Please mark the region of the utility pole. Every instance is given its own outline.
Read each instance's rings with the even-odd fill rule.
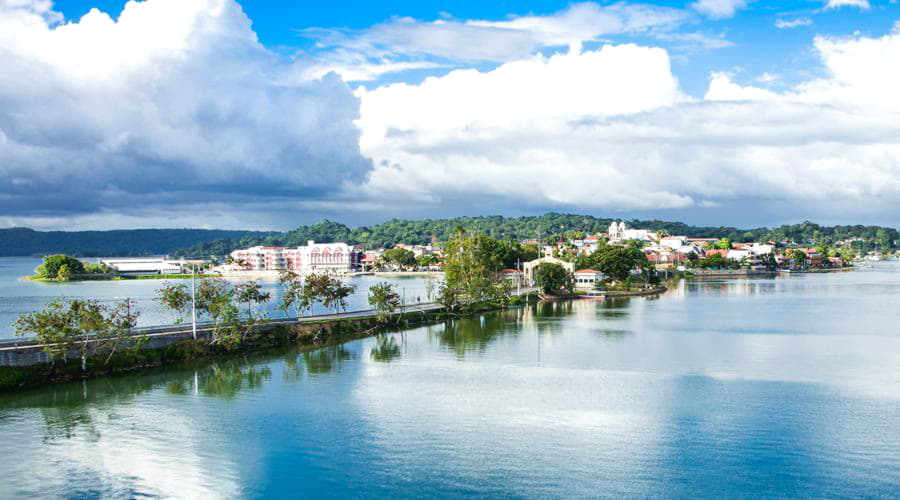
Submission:
[[[192,329],[193,339],[197,341],[196,309],[196,288],[195,284],[196,270],[196,266],[192,266],[192,280],[191,284],[192,304]]]

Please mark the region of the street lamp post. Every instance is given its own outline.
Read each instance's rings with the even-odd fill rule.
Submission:
[[[192,303],[192,329],[193,339],[197,341],[196,309],[196,291],[195,282],[196,270],[196,266],[192,266],[192,278],[191,285]]]

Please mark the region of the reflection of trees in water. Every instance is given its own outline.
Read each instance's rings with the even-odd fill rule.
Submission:
[[[388,363],[400,357],[402,353],[401,346],[397,341],[394,335],[390,334],[381,334],[376,337],[376,341],[370,353],[371,358],[375,361]],[[401,342],[405,344],[405,337],[401,336]]]
[[[52,386],[21,394],[0,394],[0,422],[11,418],[17,410],[36,410],[44,421],[44,441],[52,441],[86,435],[88,439],[99,440],[103,426],[98,423],[106,419],[112,421],[116,419],[115,409],[128,404],[138,395],[148,391],[162,389],[166,394],[182,397],[196,395],[231,398],[243,391],[259,389],[271,380],[273,371],[269,364],[273,355],[258,355],[245,357],[218,360],[202,366],[178,365],[127,375],[100,378]],[[299,381],[304,374],[325,374],[338,369],[343,361],[351,359],[355,356],[340,344],[307,352],[292,351],[278,355],[283,361],[283,379],[287,382]]]
[[[195,393],[211,396],[230,398],[235,396],[238,392],[248,389],[256,389],[262,386],[264,382],[270,380],[272,372],[268,366],[261,366],[255,365],[244,359],[229,360],[213,362],[201,369],[196,370],[192,375],[184,376],[166,383],[166,393],[173,395],[184,395]]]
[[[63,439],[70,439],[76,436],[79,430],[83,431],[89,441],[95,442],[99,440],[101,435],[88,406],[83,406],[76,407],[61,407],[41,408],[40,410],[44,423],[44,433],[42,441],[47,443]]]
[[[437,339],[440,346],[455,351],[458,357],[463,358],[466,352],[475,350],[482,351],[491,343],[508,334],[518,335],[520,329],[517,325],[511,327],[510,323],[518,321],[518,310],[510,310],[506,311],[488,313],[478,316],[463,317],[445,322],[443,330],[433,334]]]
[[[594,333],[599,336],[611,340],[618,340],[633,334],[633,332],[629,330],[613,329],[597,329]]]
[[[301,354],[304,363],[309,374],[326,374],[338,369],[343,361],[350,360],[354,357],[352,353],[346,350],[343,344],[339,344],[332,346],[326,347],[309,352],[305,352]]]
[[[628,306],[630,299],[626,298],[614,298],[598,302],[595,311],[595,317],[602,319],[618,319],[626,317],[629,315]]]

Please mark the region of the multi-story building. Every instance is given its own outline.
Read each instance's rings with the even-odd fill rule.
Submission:
[[[237,250],[231,253],[232,260],[239,266],[246,270],[290,270],[302,273],[320,272],[324,271],[342,273],[354,271],[359,263],[359,252],[353,247],[344,243],[316,243],[312,241],[308,241],[307,245],[294,248],[263,246],[257,246],[246,249]]]

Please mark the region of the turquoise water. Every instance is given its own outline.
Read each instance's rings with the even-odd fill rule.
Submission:
[[[794,276],[778,279],[690,282],[657,299],[551,303],[455,321],[313,351],[239,357],[196,367],[173,367],[0,397],[0,456],[4,457],[0,497],[290,497],[457,497],[900,497],[900,333],[897,328],[900,267],[886,265],[851,273]]]
[[[60,283],[46,283],[21,280],[21,277],[33,274],[34,268],[41,264],[41,259],[31,258],[0,258],[0,340],[14,337],[12,323],[22,314],[26,314],[41,308],[44,304],[54,298],[89,298],[109,302],[129,298],[133,300],[139,313],[138,326],[154,326],[172,324],[176,318],[157,304],[157,291],[166,281],[159,280],[92,281]],[[424,280],[418,277],[386,278],[364,276],[349,278],[346,282],[357,286],[357,292],[348,299],[348,310],[368,309],[367,296],[369,286],[382,280],[394,283],[410,303],[427,300]],[[275,309],[280,297],[281,289],[274,279],[262,280],[263,288],[273,296],[267,307],[269,318],[283,317],[284,313]],[[316,314],[327,312],[316,305],[312,312]]]

